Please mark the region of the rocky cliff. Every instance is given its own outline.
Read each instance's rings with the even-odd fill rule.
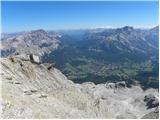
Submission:
[[[11,57],[5,58],[1,58],[1,68],[2,90],[1,94],[2,98],[1,100],[2,106],[2,118],[141,118],[146,115],[154,111],[159,106],[158,99],[158,90],[154,89],[143,90],[138,86],[133,86],[130,88],[126,87],[125,82],[110,83],[102,84],[95,85],[94,83],[88,82],[81,84],[76,84],[69,80],[57,69],[46,63],[42,64],[32,60],[29,56],[25,55],[18,55]],[[156,115],[159,113],[157,111]]]

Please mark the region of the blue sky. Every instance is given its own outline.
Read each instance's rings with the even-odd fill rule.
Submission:
[[[145,27],[158,25],[158,2],[153,1],[129,2],[120,2],[116,1],[109,2],[105,1],[101,2],[82,2],[84,1],[78,2],[64,2],[66,1],[56,2],[51,1],[49,2],[45,2],[41,1],[37,2],[30,1],[26,2],[19,1],[15,2],[5,2],[3,1],[1,5],[2,27],[2,32],[14,32],[26,30],[43,29],[49,30],[64,29],[71,29],[88,28],[92,28],[105,26],[114,27],[119,27],[127,25],[138,27]]]

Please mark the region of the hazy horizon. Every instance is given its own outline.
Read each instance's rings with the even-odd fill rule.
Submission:
[[[65,29],[45,29],[41,28],[26,30],[17,31],[9,32],[1,32],[1,34],[9,34],[13,33],[26,32],[34,31],[38,30],[53,31],[57,32],[58,31],[68,31],[72,30],[70,31],[75,30],[85,30],[100,29],[115,29],[122,28],[127,26],[132,27],[135,29],[143,29],[141,30],[146,29],[151,29],[155,27],[159,26],[159,23],[158,25],[150,26],[149,27],[143,26],[138,27],[127,25],[126,26],[114,27],[109,26],[108,28],[108,26],[106,27],[102,26],[93,28],[75,28],[71,29],[73,28]]]

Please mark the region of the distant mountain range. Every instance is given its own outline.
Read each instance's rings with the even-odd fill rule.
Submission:
[[[29,32],[25,32],[8,35],[3,36],[1,40],[2,41],[1,52],[2,57],[11,55],[24,53],[31,54],[31,53],[40,55],[43,62],[54,62],[56,67],[62,71],[67,77],[75,82],[82,83],[82,82],[91,81],[95,83],[102,83],[108,81],[114,82],[124,80],[129,84],[141,84],[145,88],[151,87],[158,88],[158,54],[159,34],[158,36],[159,26],[151,29],[135,29],[129,26],[124,27],[115,29],[107,29],[103,28],[80,30],[52,31],[37,30]]]
[[[57,36],[55,34],[51,36],[45,31],[41,29],[39,30],[32,31],[30,32],[26,32],[11,34],[7,35],[7,34],[2,37],[1,55],[4,56],[12,55],[17,54],[25,53],[28,54],[32,54],[30,53],[41,55],[45,53],[50,53],[48,52],[52,51],[58,47],[59,43],[59,42],[56,38]]]

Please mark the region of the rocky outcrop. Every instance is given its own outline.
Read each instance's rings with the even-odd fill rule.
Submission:
[[[2,89],[2,101],[1,99],[2,107],[2,118],[65,118],[141,118],[145,115],[153,111],[153,109],[147,109],[146,101],[144,101],[145,95],[151,94],[158,98],[158,91],[154,89],[149,89],[145,91],[138,86],[133,86],[130,88],[126,87],[125,82],[113,83],[100,84],[96,85],[91,82],[80,84],[76,84],[69,80],[58,70],[52,66],[52,69],[48,70],[48,65],[44,64],[36,64],[32,62],[28,55],[18,55],[16,56],[12,56],[12,59],[8,58],[1,58],[1,67]]]
[[[157,99],[154,95],[150,94],[148,96],[147,94],[144,98],[145,103],[146,101],[146,106],[149,108],[147,109],[159,106],[159,102],[158,97]]]
[[[144,100],[146,103],[147,109],[152,109],[150,108],[155,109],[153,110],[147,114],[142,117],[142,119],[159,119],[159,99],[152,94],[147,94],[149,95],[145,95]]]

